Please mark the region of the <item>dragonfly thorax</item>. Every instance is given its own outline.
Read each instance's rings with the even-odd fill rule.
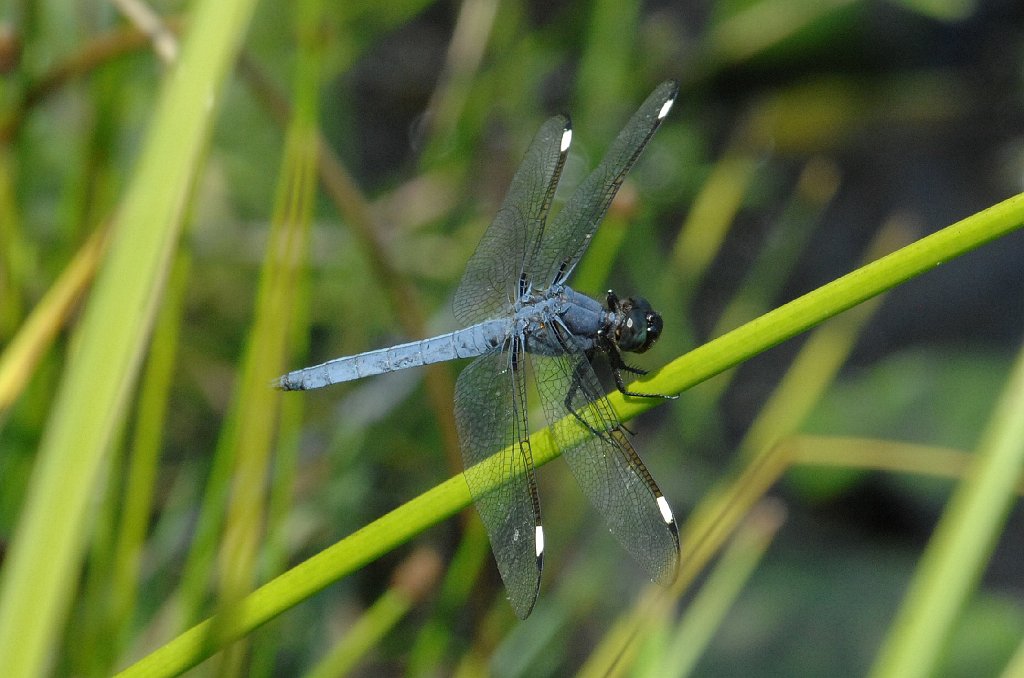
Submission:
[[[578,351],[588,351],[597,345],[600,331],[609,324],[611,314],[603,308],[599,302],[564,285],[558,284],[539,292],[535,291],[515,305],[512,333],[523,337],[526,352],[550,356],[563,355]]]

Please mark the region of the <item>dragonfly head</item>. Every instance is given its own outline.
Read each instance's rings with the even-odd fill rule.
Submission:
[[[617,310],[622,319],[618,326],[616,334],[616,343],[621,350],[631,352],[642,353],[648,350],[659,338],[663,328],[663,320],[659,313],[653,310],[649,302],[641,297],[631,297],[619,302]]]

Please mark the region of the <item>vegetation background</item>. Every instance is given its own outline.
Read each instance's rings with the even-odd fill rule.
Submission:
[[[16,675],[101,675],[127,668],[166,676],[200,663],[196,675],[564,675],[568,673],[680,675],[1024,675],[1024,517],[1019,504],[1020,397],[1024,286],[1021,209],[981,212],[1024,190],[1024,6],[1011,0],[629,2],[502,2],[154,2],[6,2],[0,15],[0,664]],[[684,525],[684,576],[672,593],[651,588],[592,514],[559,460],[539,472],[549,545],[539,604],[528,621],[514,619],[474,512],[445,519],[466,501],[451,414],[451,391],[460,363],[301,394],[278,394],[266,385],[285,370],[450,329],[452,290],[537,127],[551,113],[571,112],[576,132],[560,198],[595,164],[614,135],[655,84],[669,77],[681,81],[680,101],[627,181],[573,283],[583,292],[643,293],[665,317],[664,339],[638,361],[651,370],[883,255],[973,214],[980,223],[1008,222],[964,249],[1010,233],[800,335],[704,382],[630,422],[635,442]],[[1009,449],[1000,470],[969,475],[970,458]],[[406,504],[433,488],[456,499]],[[289,578],[273,579],[315,554],[314,565]],[[397,507],[407,510],[385,525],[374,522]],[[640,408],[617,400],[629,420]],[[245,596],[272,579],[264,597]]]

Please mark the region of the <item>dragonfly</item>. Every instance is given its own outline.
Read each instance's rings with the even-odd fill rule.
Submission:
[[[403,369],[450,360],[474,358],[456,380],[454,407],[466,481],[490,540],[497,566],[514,612],[523,620],[531,613],[538,596],[544,552],[544,536],[527,415],[527,363],[531,366],[535,388],[553,435],[581,489],[606,522],[612,534],[654,580],[667,587],[675,578],[680,558],[678,528],[669,504],[631,443],[593,368],[598,356],[606,356],[617,389],[627,397],[668,399],[674,396],[631,391],[622,374],[644,375],[646,371],[626,364],[622,352],[644,353],[656,342],[663,330],[663,319],[643,297],[620,298],[610,290],[602,303],[571,288],[567,283],[626,176],[670,110],[678,94],[677,82],[665,81],[654,90],[624,126],[595,170],[582,182],[549,224],[548,216],[573,136],[569,117],[560,114],[547,120],[533,139],[497,213],[469,261],[452,303],[463,329],[427,339],[344,357],[284,374],[275,383],[282,390],[308,390]]]

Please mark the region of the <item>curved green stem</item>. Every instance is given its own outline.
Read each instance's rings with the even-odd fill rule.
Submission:
[[[1024,194],[1020,194],[963,220],[854,271],[685,354],[643,380],[636,389],[662,393],[678,393],[717,374],[861,302],[1024,225]],[[218,641],[225,643],[242,636],[263,623],[469,505],[472,499],[462,475],[450,479],[408,502],[256,590],[242,601],[227,623],[219,627]],[[162,676],[178,674],[219,649],[205,644],[212,620],[206,620],[123,672],[122,676]],[[649,399],[626,398],[615,392],[608,397],[624,421],[657,404]],[[546,428],[531,436],[535,461],[539,466],[560,454],[552,444]]]

